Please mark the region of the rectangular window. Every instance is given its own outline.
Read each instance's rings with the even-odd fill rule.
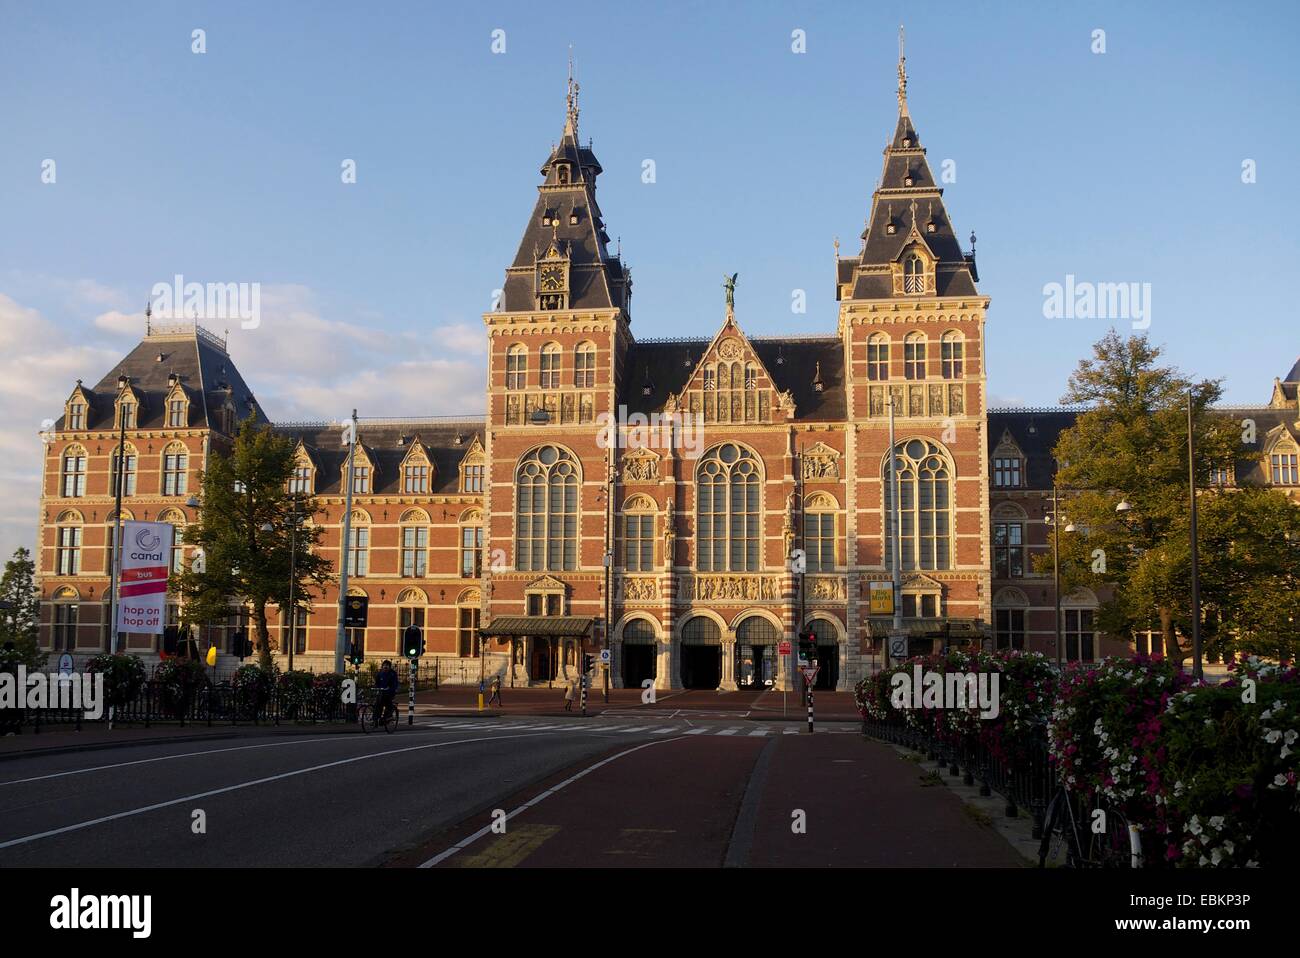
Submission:
[[[478,634],[480,615],[480,610],[475,607],[458,609],[457,637],[458,653],[461,657],[478,657],[480,652],[480,638]]]
[[[1211,485],[1218,486],[1230,486],[1232,481],[1230,470],[1220,467],[1211,468],[1209,480]]]
[[[869,342],[867,346],[867,379],[874,381],[883,381],[889,379],[889,344],[886,340],[878,342]]]
[[[946,340],[941,343],[941,355],[942,377],[946,379],[954,379],[961,378],[963,374],[963,354],[964,350],[963,343],[958,340]]]
[[[1022,460],[1018,457],[994,459],[994,486],[998,488],[1019,488],[1022,484]]]
[[[171,572],[178,574],[183,571],[183,539],[184,531],[181,526],[173,526],[173,545],[170,558],[171,560],[170,564]]]
[[[57,574],[71,576],[80,574],[80,559],[81,537],[82,531],[80,527],[60,527],[57,532],[57,548],[56,552]]]
[[[350,576],[365,577],[368,573],[368,557],[369,529],[364,527],[360,528],[353,527],[350,531],[350,539],[348,551],[348,572]]]
[[[1298,461],[1296,453],[1271,455],[1272,477],[1272,483],[1276,485],[1293,485],[1300,484],[1300,473],[1298,473]]]
[[[575,368],[574,385],[579,388],[593,388],[595,384],[595,353],[593,349],[578,350],[575,356]]]
[[[1064,616],[1065,656],[1067,661],[1075,661],[1090,662],[1094,661],[1094,611],[1089,609],[1065,609]]]
[[[996,522],[994,526],[994,577],[1000,579],[1017,578],[1024,576],[1025,554],[1023,539],[1023,525],[1019,523]]]
[[[419,628],[423,632],[425,621],[425,609],[416,607],[404,606],[399,608],[399,623],[397,639],[397,648],[400,650],[404,648],[403,637],[405,630],[413,625]]]
[[[289,483],[289,488],[288,490],[290,494],[304,495],[311,493],[311,468],[306,466],[301,466],[295,468]]]
[[[805,515],[805,539],[806,567],[808,573],[833,572],[835,568],[835,513],[811,513]]]
[[[294,648],[295,654],[304,654],[307,650],[307,638],[309,617],[300,606],[297,610],[296,621],[294,629]],[[286,648],[290,633],[290,626],[291,610],[286,607],[281,616],[281,633],[280,640],[282,649]]]
[[[466,465],[464,471],[464,491],[470,493],[482,493],[485,473],[485,465],[481,464],[475,465]]]
[[[527,615],[532,616],[537,616],[542,614],[543,603],[542,602],[543,597],[539,594],[531,594],[526,597],[526,603]]]
[[[186,452],[173,452],[164,454],[164,495],[173,496],[185,495],[187,489],[187,479],[188,457]]]
[[[85,426],[85,407],[83,404],[75,403],[68,406],[68,419],[67,428],[70,430],[82,430]]]
[[[926,376],[926,343],[922,340],[904,342],[905,356],[904,370],[906,379],[913,380],[923,380]]]
[[[63,460],[63,481],[62,496],[67,497],[80,497],[85,495],[86,465],[86,456],[73,454],[65,456]]]
[[[79,615],[79,605],[75,603],[57,603],[54,607],[53,638],[53,647],[55,651],[71,652],[75,650],[76,644],[76,637]]]
[[[122,487],[121,492],[123,496],[133,496],[136,492],[137,455],[129,453],[124,457],[115,452],[111,462],[110,494],[116,495],[118,484],[118,469],[123,460],[125,465],[122,475]]]
[[[917,595],[913,594],[904,594],[902,597],[902,608],[904,618],[913,618],[917,617]]]
[[[137,426],[137,412],[138,406],[134,403],[122,403],[119,408],[120,426],[127,429],[135,429]]]
[[[461,576],[476,578],[481,575],[483,529],[477,526],[461,528]]]
[[[406,465],[404,469],[404,492],[408,494],[420,494],[428,492],[428,479],[429,467],[425,465]]]
[[[561,354],[558,350],[548,351],[544,350],[541,355],[540,378],[540,388],[545,389],[557,389],[560,384],[560,370]]]
[[[407,527],[402,529],[402,577],[424,577],[426,573],[427,549],[427,529],[423,527]]]
[[[628,572],[647,572],[653,570],[654,517],[651,513],[646,515],[626,515],[624,521],[625,566]]]
[[[996,644],[997,649],[1023,649],[1025,634],[1025,616],[1024,609],[995,609],[995,622]]]
[[[353,465],[353,494],[368,494],[370,491],[370,468],[366,466]]]
[[[519,390],[524,388],[526,383],[526,373],[527,353],[522,349],[517,349],[508,353],[507,357],[506,380],[506,390]]]
[[[558,616],[562,614],[562,596],[557,593],[545,595],[545,616]]]
[[[186,408],[188,404],[183,400],[173,400],[169,402],[169,415],[168,426],[174,428],[180,428],[187,425],[187,421]]]

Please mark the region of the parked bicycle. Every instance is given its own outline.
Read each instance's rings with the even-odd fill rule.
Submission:
[[[1039,867],[1096,868],[1139,868],[1143,862],[1139,828],[1131,825],[1122,813],[1100,801],[1096,801],[1085,807],[1074,793],[1061,786],[1047,807],[1039,851]]]

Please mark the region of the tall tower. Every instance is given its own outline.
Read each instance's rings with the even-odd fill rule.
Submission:
[[[889,405],[893,403],[899,460],[904,616],[919,619],[948,619],[975,630],[990,619],[988,544],[988,476],[985,411],[984,322],[989,300],[978,293],[973,233],[970,252],[963,252],[909,111],[905,62],[900,30],[896,129],[888,145],[857,256],[837,257],[838,328],[844,345],[849,417],[853,422],[855,474],[849,511],[850,541],[856,541],[857,583],[888,577],[890,516],[886,483]]]
[[[515,682],[573,678],[582,646],[599,643],[606,605],[605,567],[612,468],[601,427],[602,417],[615,413],[615,370],[629,340],[630,273],[610,247],[595,193],[601,167],[590,146],[579,142],[578,86],[570,65],[563,132],[541,168],[543,181],[500,295],[500,309],[483,315],[489,341],[488,420],[484,614],[485,634],[511,648]],[[529,620],[510,625],[509,617]]]

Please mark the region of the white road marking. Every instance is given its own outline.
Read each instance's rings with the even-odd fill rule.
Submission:
[[[684,733],[684,734],[689,735],[696,735],[708,733],[709,729],[705,727],[697,727],[699,728],[694,728]]]
[[[720,736],[725,736],[734,735],[742,729],[733,727],[716,732],[716,734]]]
[[[764,737],[769,733],[769,729],[765,727],[756,729],[748,733],[748,737]]]
[[[624,756],[642,749],[678,739],[661,739],[656,741],[639,745],[623,751],[590,766],[533,798],[506,815],[505,822],[534,806],[573,783],[600,768]],[[472,844],[491,831],[496,823],[494,822],[485,826],[469,836],[420,865],[419,868],[431,868]]]
[[[385,756],[462,744],[502,740],[496,739],[475,738],[448,742],[437,742],[376,752],[278,774],[206,791],[113,814],[94,819],[9,840],[0,843],[0,850],[122,819],[173,806],[240,790],[313,772]],[[518,735],[505,738],[526,738],[532,735]]]
[[[670,733],[674,731],[676,727],[668,727],[660,728],[647,731],[647,734],[658,735]]]

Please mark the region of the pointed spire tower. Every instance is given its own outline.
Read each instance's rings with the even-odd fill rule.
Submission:
[[[539,195],[512,264],[507,270],[502,309],[507,312],[523,312],[613,308],[626,314],[630,298],[630,273],[608,246],[610,242],[596,198],[596,180],[602,169],[590,146],[579,142],[579,91],[570,54],[563,133],[540,170],[544,179],[538,188]]]
[[[900,26],[897,74],[898,117],[893,137],[884,150],[883,168],[862,237],[862,251],[858,256],[838,259],[837,298],[843,300],[910,298],[920,295],[975,296],[978,277],[972,253],[963,252],[943,201],[943,190],[937,185],[910,115],[903,30]],[[921,257],[920,265],[909,257],[914,253]]]

